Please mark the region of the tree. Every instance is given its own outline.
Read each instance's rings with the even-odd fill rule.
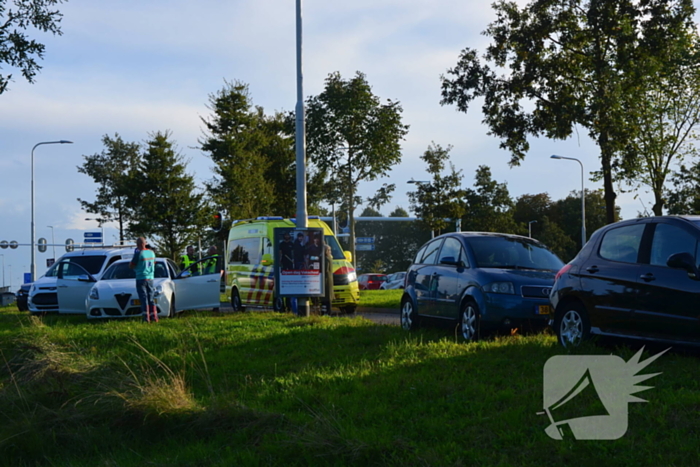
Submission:
[[[490,167],[482,165],[478,167],[476,171],[474,189],[467,189],[465,197],[467,205],[467,214],[463,219],[463,230],[510,233],[515,233],[518,227],[513,219],[511,211],[513,203],[505,183],[499,183],[492,179]]]
[[[387,175],[392,166],[400,162],[401,156],[400,142],[408,132],[408,126],[401,123],[402,108],[399,103],[389,100],[384,104],[373,94],[364,74],[357,72],[353,78],[344,81],[339,72],[334,72],[326,79],[324,91],[317,96],[310,97],[307,101],[307,155],[320,172],[341,186],[339,190],[343,195],[349,215],[351,253],[355,259],[354,242],[355,236],[354,211],[356,204],[355,194],[361,182],[374,180]]]
[[[636,100],[643,77],[656,73],[660,67],[672,65],[662,60],[667,50],[679,43],[692,23],[694,8],[691,0],[647,0],[639,2],[631,0],[534,0],[521,9],[515,2],[500,0],[493,5],[498,18],[484,31],[492,40],[481,62],[475,49],[463,49],[456,67],[447,71],[449,78],[442,76],[442,104],[455,104],[460,111],[467,111],[472,100],[483,97],[482,113],[491,133],[502,139],[501,147],[512,152],[510,165],[518,165],[529,149],[528,136],[561,139],[569,137],[577,125],[584,127],[599,147],[608,223],[614,221],[616,195],[613,188],[613,160],[635,136],[636,128],[628,122],[628,114],[645,111]]]
[[[169,132],[156,132],[147,143],[147,147],[137,165],[132,168],[131,175],[133,194],[130,199],[129,206],[133,211],[133,218],[128,230],[132,236],[144,236],[152,239],[160,255],[176,259],[186,246],[195,242],[200,232],[208,226],[212,210],[207,207],[203,200],[204,195],[197,192],[194,177],[186,173],[186,162],[181,154],[177,153],[171,140]]]
[[[518,223],[522,236],[528,234],[528,223],[535,221],[531,224],[532,236],[546,245],[564,261],[568,261],[574,257],[577,251],[577,242],[571,237],[556,223],[550,220],[553,213],[554,204],[547,192],[533,195],[527,194],[517,198],[513,211],[513,220]]]
[[[98,214],[102,223],[116,221],[119,226],[119,237],[120,243],[124,243],[124,230],[131,217],[131,212],[127,207],[131,189],[130,172],[132,167],[136,166],[140,158],[140,147],[138,143],[124,142],[119,135],[115,134],[114,139],[104,134],[102,141],[106,149],[100,153],[89,156],[82,156],[85,160],[83,165],[77,167],[78,171],[91,177],[98,186],[95,201],[89,202],[78,198],[83,211]]]
[[[215,177],[205,184],[214,204],[226,210],[231,219],[241,219],[267,215],[278,215],[289,216],[294,214],[296,205],[295,162],[293,139],[289,137],[290,128],[284,116],[279,114],[267,118],[262,107],[253,107],[248,85],[237,81],[233,83],[226,82],[224,88],[209,97],[209,108],[213,113],[208,119],[202,118],[205,128],[205,136],[199,141],[200,147],[214,162]]]
[[[432,180],[428,182],[416,182],[416,191],[408,193],[411,208],[419,219],[420,223],[426,228],[438,234],[451,223],[447,219],[455,220],[461,218],[465,211],[463,199],[465,192],[461,186],[462,175],[461,170],[457,171],[449,158],[449,153],[453,146],[443,148],[439,145],[432,143],[420,158],[428,164],[427,172],[432,175]],[[446,176],[441,175],[445,168],[447,162],[450,169]]]
[[[577,251],[582,247],[581,242],[581,224],[582,220],[581,209],[581,191],[572,191],[565,199],[554,202],[549,216],[550,220],[558,225],[569,237],[575,241]],[[603,195],[600,191],[586,191],[585,200],[585,210],[586,230],[588,233],[588,238],[594,232],[608,223],[606,218],[605,203]],[[620,208],[616,206],[614,222],[620,219]]]
[[[696,30],[688,31],[687,44],[677,44],[678,48],[667,52],[674,55],[677,62],[674,66],[660,68],[659,72],[646,77],[643,92],[639,93],[638,102],[643,102],[644,112],[630,113],[633,123],[640,129],[625,151],[629,154],[624,160],[619,178],[636,187],[641,184],[649,186],[654,194],[654,204],[652,208],[655,215],[662,215],[665,202],[664,194],[666,181],[672,170],[671,162],[683,163],[684,158],[696,156],[697,151],[693,144],[697,137],[695,130],[700,120],[700,42]]]
[[[4,63],[20,70],[25,79],[30,83],[34,83],[34,77],[41,68],[36,60],[44,57],[45,46],[34,39],[30,39],[24,31],[31,27],[43,32],[49,32],[55,35],[61,35],[60,23],[63,15],[57,10],[52,9],[53,6],[63,2],[60,0],[14,0],[14,9],[6,7],[10,0],[0,0],[0,64]],[[0,94],[6,91],[9,83],[12,79],[12,74],[4,75],[0,74]]]
[[[672,175],[672,180],[674,188],[667,191],[667,202],[669,213],[675,215],[700,214],[700,163],[697,162],[690,166],[681,165],[680,170]]]

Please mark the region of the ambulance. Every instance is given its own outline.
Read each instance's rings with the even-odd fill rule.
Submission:
[[[248,306],[264,307],[271,308],[275,311],[285,311],[284,299],[275,296],[274,277],[274,229],[282,227],[287,228],[296,228],[295,220],[285,219],[281,217],[259,217],[255,219],[234,221],[229,232],[225,255],[225,295],[221,297],[221,301],[230,301],[234,311],[242,311]],[[325,243],[330,245],[333,257],[333,280],[335,297],[332,306],[347,314],[354,313],[359,303],[359,289],[356,272],[351,262],[351,252],[343,251],[329,226],[316,216],[309,216],[307,224],[307,228],[319,228],[323,229]]]

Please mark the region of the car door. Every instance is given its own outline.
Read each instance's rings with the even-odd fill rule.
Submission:
[[[57,269],[57,296],[59,313],[68,314],[87,314],[86,303],[88,294],[96,281],[94,277],[89,274],[85,268],[73,262],[67,261],[61,261]]]
[[[640,222],[635,224],[622,226],[610,229],[603,233],[596,251],[592,253],[582,265],[579,272],[581,281],[582,296],[586,302],[590,316],[591,326],[606,332],[629,332],[632,314],[635,309],[638,291],[639,263],[639,255],[643,236],[647,223]]]
[[[192,264],[173,279],[173,285],[175,296],[175,305],[176,311],[180,311],[189,309],[210,308],[216,308],[220,306],[219,293],[220,295],[220,271],[216,271],[207,274],[203,263],[209,260],[206,258]],[[192,274],[193,270],[197,272],[195,275]]]
[[[458,318],[459,314],[459,304],[464,281],[463,277],[466,263],[466,256],[461,243],[457,238],[451,237],[446,237],[438,255],[438,259],[433,276],[433,280],[435,284],[435,314],[440,317],[454,319]]]
[[[427,245],[419,261],[420,265],[414,265],[415,277],[415,288],[418,310],[418,314],[429,316],[437,316],[436,303],[437,290],[439,286],[439,275],[436,264],[439,251],[444,239],[439,238],[433,241]]]
[[[690,253],[698,265],[697,256],[700,240],[698,231],[679,224],[675,225],[671,222],[653,224],[653,238],[651,242],[648,262],[640,267],[638,280],[639,286],[638,304],[633,316],[634,329],[636,333],[650,337],[696,341],[700,340],[700,281],[689,276],[687,271],[668,267],[667,262],[670,255],[677,253]]]

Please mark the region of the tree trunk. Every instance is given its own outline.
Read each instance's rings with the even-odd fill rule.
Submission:
[[[599,146],[601,149],[601,162],[603,174],[604,186],[604,196],[606,207],[606,222],[610,224],[615,222],[615,204],[616,194],[613,187],[611,166],[612,152],[609,146],[607,133],[602,132],[600,136],[599,141]]]

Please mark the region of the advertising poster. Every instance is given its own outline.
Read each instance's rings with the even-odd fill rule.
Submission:
[[[274,228],[274,254],[276,295],[280,297],[320,297],[324,295],[324,283],[323,276],[325,256],[323,253],[325,248],[323,229],[319,228]]]

